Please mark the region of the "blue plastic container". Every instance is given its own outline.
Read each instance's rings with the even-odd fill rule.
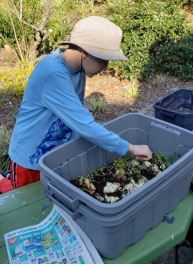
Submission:
[[[192,89],[188,88],[190,89],[180,89],[170,94],[154,104],[155,116],[157,118],[179,126],[190,130],[193,130],[193,87]]]

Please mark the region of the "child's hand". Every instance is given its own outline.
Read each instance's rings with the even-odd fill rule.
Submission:
[[[152,153],[150,149],[147,145],[134,145],[130,144],[129,152],[133,155],[136,156],[140,157],[140,159],[145,160],[150,160],[152,157]]]

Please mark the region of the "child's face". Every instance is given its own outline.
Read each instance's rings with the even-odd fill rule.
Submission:
[[[106,69],[108,65],[108,61],[97,58],[92,56],[88,54],[82,59],[82,66],[85,72],[88,77],[91,77],[105,70],[107,70]]]

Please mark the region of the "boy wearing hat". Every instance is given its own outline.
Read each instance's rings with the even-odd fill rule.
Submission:
[[[120,28],[105,18],[96,16],[90,16],[79,21],[75,26],[71,34],[70,41],[62,43],[68,45],[68,48],[59,50],[45,57],[37,64],[28,81],[11,139],[9,149],[9,155],[11,159],[11,179],[0,177],[0,190],[2,193],[17,187],[39,180],[40,176],[38,161],[41,156],[55,147],[80,136],[98,145],[107,151],[114,152],[121,156],[129,152],[134,155],[139,156],[146,160],[151,159],[152,153],[147,145],[132,145],[114,133],[109,131],[95,121],[93,117],[84,105],[85,79],[86,76],[91,77],[106,69],[109,60],[123,61],[127,60],[120,48],[122,36],[122,32]]]

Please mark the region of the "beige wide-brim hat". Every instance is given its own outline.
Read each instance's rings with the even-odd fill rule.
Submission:
[[[122,37],[122,30],[116,25],[107,19],[102,17],[95,16],[91,16],[83,19],[77,22],[73,29],[71,33],[70,40],[59,43],[63,45],[66,44],[72,44],[77,46],[81,48],[89,54],[100,59],[106,60],[117,61],[125,61],[129,59],[125,56],[120,48]]]

